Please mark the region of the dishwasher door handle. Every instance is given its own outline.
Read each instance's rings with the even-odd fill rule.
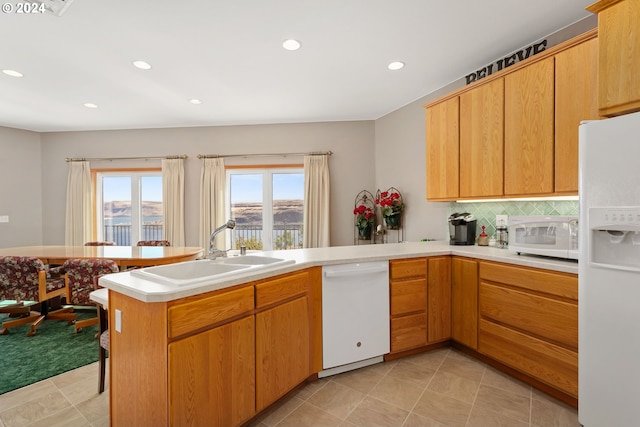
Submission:
[[[324,272],[326,278],[330,278],[347,277],[360,276],[364,274],[369,274],[382,273],[388,270],[384,267],[373,267],[371,268],[359,268],[347,270],[334,271],[328,270]]]

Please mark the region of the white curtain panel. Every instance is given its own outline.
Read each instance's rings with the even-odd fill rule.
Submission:
[[[185,246],[184,194],[184,159],[162,159],[163,202],[164,226],[164,239],[168,240],[172,246]]]
[[[199,242],[200,246],[208,250],[210,243],[209,241],[211,232],[226,221],[225,208],[226,175],[223,158],[204,158],[202,162],[201,173],[200,202],[200,223],[199,232],[200,238]],[[215,239],[214,244],[216,248],[222,249],[226,249],[225,233],[220,233]]]
[[[92,223],[91,212],[92,194],[90,163],[87,161],[70,161],[69,168],[67,186],[66,214],[65,231],[65,245],[72,246],[82,246],[88,241],[92,240]]]
[[[309,155],[304,157],[304,209],[303,232],[303,247],[307,248],[326,247],[330,246],[330,223],[329,219],[330,211],[330,185],[329,162],[329,155]]]

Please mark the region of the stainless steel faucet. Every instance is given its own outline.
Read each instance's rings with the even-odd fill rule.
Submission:
[[[211,233],[210,238],[210,244],[209,253],[207,257],[209,259],[214,259],[220,256],[225,257],[227,256],[227,250],[217,249],[214,245],[214,240],[217,235],[221,232],[226,229],[233,229],[237,223],[233,220],[229,220],[227,223],[217,228]]]

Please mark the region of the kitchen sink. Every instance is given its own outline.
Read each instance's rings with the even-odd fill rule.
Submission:
[[[130,274],[152,281],[178,286],[183,286],[212,280],[228,276],[250,267],[249,265],[230,264],[217,262],[213,260],[198,260],[191,261],[132,270]]]
[[[217,258],[213,260],[206,259],[144,268],[131,270],[131,275],[164,284],[176,286],[184,286],[204,283],[226,278],[239,273],[246,273],[268,267],[292,264],[296,261],[260,255],[246,255],[223,258]]]

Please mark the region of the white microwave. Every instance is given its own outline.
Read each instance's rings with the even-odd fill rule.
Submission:
[[[578,260],[578,217],[574,216],[510,216],[508,228],[509,236],[509,250],[519,254],[524,253]]]

